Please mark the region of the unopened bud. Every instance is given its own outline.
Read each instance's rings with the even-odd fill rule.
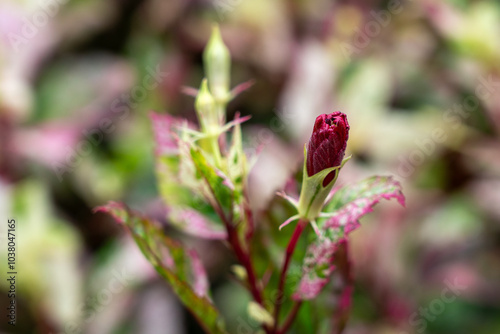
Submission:
[[[212,133],[217,130],[219,126],[219,122],[214,99],[208,88],[207,79],[203,79],[200,89],[195,102],[195,107],[202,131],[207,134]]]
[[[274,319],[272,315],[262,306],[259,304],[255,302],[251,301],[248,306],[248,313],[251,318],[256,321],[260,324],[264,324],[268,326],[274,326]]]
[[[225,105],[230,98],[230,74],[231,60],[229,51],[222,39],[219,27],[216,24],[213,28],[211,36],[203,55],[205,69],[209,87],[212,94],[217,103],[220,104]]]
[[[323,208],[324,203],[334,184],[343,165],[349,158],[344,159],[345,151],[348,138],[349,126],[346,115],[340,112],[335,112],[331,114],[318,116],[310,139],[305,151],[304,172],[304,176],[299,204],[299,216],[311,221],[317,218]]]
[[[237,277],[242,281],[245,282],[247,279],[248,278],[247,273],[245,268],[239,265],[233,265],[231,268],[232,271],[235,275]]]
[[[325,169],[333,167],[340,166],[345,154],[349,131],[350,127],[347,120],[347,116],[338,110],[330,114],[324,114],[317,117],[312,134],[307,147],[307,155],[306,162],[308,175],[311,176]],[[325,178],[323,185],[326,186],[334,179],[334,171]]]

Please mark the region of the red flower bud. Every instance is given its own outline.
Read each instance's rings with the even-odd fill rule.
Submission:
[[[348,137],[348,133],[350,128],[345,114],[338,111],[328,114],[324,114],[317,117],[312,134],[307,147],[307,157],[306,164],[308,175],[312,176],[321,171],[328,168],[339,166],[344,158]],[[335,175],[335,170],[322,181],[325,188],[333,179]]]

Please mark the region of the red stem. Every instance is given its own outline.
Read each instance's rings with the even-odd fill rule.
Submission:
[[[248,285],[251,293],[255,301],[262,306],[264,306],[262,292],[257,282],[257,278],[252,264],[250,250],[246,253],[241,244],[240,239],[236,228],[233,221],[233,212],[230,213],[230,218],[227,217],[220,203],[217,199],[215,192],[207,178],[205,177],[206,182],[214,199],[212,205],[215,210],[226,227],[228,241],[232,248],[239,262],[243,265],[247,272]],[[250,228],[246,236],[247,241],[252,237],[254,228],[253,223],[253,218],[251,210],[248,206],[248,203],[245,203],[245,213],[248,219],[248,223],[250,224]],[[267,326],[263,326],[264,331],[268,334],[271,334],[271,329]],[[245,192],[245,200],[248,198]]]
[[[280,334],[285,334],[291,326],[293,323],[300,308],[302,304],[302,302],[300,301],[295,303],[292,310],[288,316],[283,326],[277,333]]]
[[[254,297],[255,301],[262,305],[263,301],[262,295],[259,287],[257,283],[257,279],[255,273],[249,254],[248,254],[242,249],[237,232],[234,226],[228,224],[227,228],[228,234],[228,240],[232,247],[238,260],[245,268],[247,272],[250,291]]]
[[[238,234],[236,228],[233,224],[232,219],[228,219],[225,214],[223,209],[218,201],[214,191],[207,179],[205,177],[205,180],[215,200],[215,201],[212,205],[226,227],[228,235],[228,241],[233,249],[236,256],[239,262],[243,265],[247,272],[250,291],[254,298],[256,302],[263,306],[263,301],[262,294],[258,285],[257,280],[253,266],[251,261],[250,254],[245,252],[241,246]]]
[[[280,275],[278,288],[277,299],[274,315],[275,322],[274,331],[276,333],[278,327],[279,315],[284,295],[284,289],[286,278],[286,274],[294,251],[297,245],[299,239],[308,223],[308,220],[300,219],[295,229],[287,247],[285,256],[285,260]],[[292,323],[294,316],[291,320]]]
[[[255,301],[262,306],[264,306],[262,294],[252,263],[250,254],[244,251],[241,245],[239,237],[236,228],[231,224],[226,224],[228,235],[228,240],[231,245],[238,260],[244,267],[246,269],[249,288],[252,295]],[[263,326],[264,331],[268,334],[271,334],[271,329],[267,326]]]

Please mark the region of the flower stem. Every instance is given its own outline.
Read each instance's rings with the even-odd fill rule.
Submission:
[[[226,227],[227,235],[227,240],[234,252],[237,259],[243,266],[247,272],[248,288],[254,299],[257,303],[264,307],[263,296],[252,262],[250,250],[246,251],[242,246],[238,233],[237,228],[233,221],[233,217],[232,212],[228,218],[222,208],[220,203],[216,198],[214,189],[205,177],[205,181],[209,189],[215,200],[211,203],[214,209]],[[262,327],[267,334],[271,334],[271,328],[267,325]],[[220,148],[217,142],[216,148],[220,156]],[[249,218],[253,218],[249,214],[252,212],[248,210],[247,214]]]
[[[228,240],[231,245],[238,260],[243,266],[246,269],[249,289],[255,301],[262,306],[264,305],[262,294],[249,253],[245,252],[241,246],[240,240],[236,228],[232,225],[227,225],[228,236]],[[268,334],[271,334],[271,328],[267,326],[263,326],[264,331]]]
[[[218,135],[216,134],[209,136],[209,138],[211,150],[215,159],[216,167],[220,169],[222,165],[222,158],[218,140]]]
[[[298,301],[300,302],[295,302],[295,303],[283,326],[277,333],[280,334],[285,334],[291,326],[297,315],[300,308],[302,304],[302,301]]]
[[[250,255],[245,252],[241,246],[237,232],[234,226],[230,225],[227,227],[228,233],[228,240],[230,244],[233,249],[238,260],[243,266],[247,272],[250,291],[256,302],[262,305],[263,301],[262,295],[260,289],[258,285],[256,276],[250,257]]]
[[[308,226],[308,221],[304,219],[300,219],[295,229],[287,247],[284,261],[279,280],[277,299],[274,315],[275,323],[274,330],[275,334],[278,328],[279,315],[282,303],[283,303],[285,280],[286,282],[286,276],[291,259],[298,242],[298,241],[304,230]],[[293,318],[289,321],[293,323]],[[295,313],[298,311],[296,309]]]

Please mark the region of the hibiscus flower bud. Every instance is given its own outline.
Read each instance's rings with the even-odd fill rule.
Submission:
[[[216,24],[213,28],[210,39],[204,51],[203,57],[209,88],[214,98],[218,104],[225,105],[230,98],[230,72],[231,62],[230,53],[227,47],[224,43],[222,39],[219,27]]]
[[[330,114],[321,115],[317,117],[311,137],[305,148],[304,177],[301,193],[298,206],[300,217],[313,221],[319,216],[327,197],[334,185],[340,170],[350,157],[344,159],[345,151],[348,138],[349,126],[346,115],[337,111]]]
[[[219,118],[216,111],[215,101],[211,93],[208,88],[207,79],[203,79],[200,89],[195,101],[195,107],[202,131],[204,133],[208,135],[212,135],[217,132],[220,126],[219,122]]]
[[[345,114],[341,112],[337,111],[330,114],[324,114],[317,117],[311,137],[307,146],[307,156],[306,163],[308,176],[312,176],[328,168],[340,166],[344,157],[350,128]],[[331,172],[324,180],[323,185],[326,187],[334,178],[335,172]]]

